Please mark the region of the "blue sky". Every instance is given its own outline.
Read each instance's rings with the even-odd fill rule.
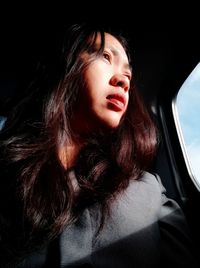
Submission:
[[[184,139],[186,150],[188,156],[192,171],[200,186],[200,62],[192,72],[186,80],[182,86],[178,94],[177,99],[177,108],[179,119],[179,121]]]

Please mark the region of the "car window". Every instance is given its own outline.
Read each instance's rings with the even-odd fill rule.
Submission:
[[[199,190],[200,190],[200,62],[194,69],[185,81],[178,92],[177,96],[173,102],[173,112],[175,120],[177,130],[183,153],[188,171],[192,179]]]

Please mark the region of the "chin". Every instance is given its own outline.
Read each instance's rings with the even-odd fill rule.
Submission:
[[[95,122],[95,124],[97,129],[98,129],[100,125],[101,130],[102,129],[112,130],[118,128],[121,122],[122,116],[121,114],[114,112],[116,113],[111,112],[113,113],[105,114],[100,116],[96,116],[95,120],[94,119],[93,123]]]
[[[120,123],[111,123],[113,124],[109,124],[108,127],[111,129],[115,129],[119,127]]]
[[[105,120],[104,122],[104,126],[107,128],[113,130],[111,129],[115,129],[119,127],[121,120],[120,119],[122,118],[113,118],[109,120]]]

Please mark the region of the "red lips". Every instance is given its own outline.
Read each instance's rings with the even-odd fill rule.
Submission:
[[[126,99],[124,95],[119,93],[115,93],[117,94],[111,94],[106,97],[109,101],[109,106],[110,108],[115,110],[116,111],[121,111],[125,109],[126,103]]]

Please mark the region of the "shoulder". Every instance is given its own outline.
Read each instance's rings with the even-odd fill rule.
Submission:
[[[156,175],[146,172],[137,180],[130,180],[129,186],[121,193],[117,196],[115,200],[112,202],[109,215],[106,219],[103,230],[101,233],[101,238],[104,242],[108,239],[109,241],[118,240],[122,238],[122,237],[126,237],[147,227],[153,225],[158,219],[162,204],[162,194],[161,187]]]
[[[125,191],[128,195],[129,192],[137,192],[139,191],[140,193],[148,191],[149,194],[157,192],[160,193],[163,191],[163,187],[159,176],[156,174],[150,173],[145,171],[137,180],[130,178],[130,182],[129,185]]]
[[[162,193],[159,181],[155,175],[146,172],[137,180],[131,179],[128,187],[120,194],[116,198],[111,205],[109,216],[106,219],[102,230],[94,242],[94,261],[102,263],[107,263],[112,254],[115,256],[114,260],[109,260],[119,265],[121,262],[121,267],[132,267],[132,263],[136,263],[136,267],[142,267],[138,264],[145,264],[143,267],[156,267],[149,265],[151,261],[153,264],[157,259],[159,239],[158,219],[162,204],[161,200]],[[142,254],[146,254],[144,259]]]
[[[110,215],[110,219],[114,221],[114,222],[118,221],[122,221],[122,222],[130,220],[131,223],[134,219],[134,223],[138,223],[141,226],[148,222],[149,225],[150,221],[155,221],[160,211],[162,204],[162,195],[164,187],[163,187],[159,177],[157,174],[152,174],[148,172],[144,172],[141,177],[136,180],[131,178],[127,188],[119,194],[117,196],[114,200],[111,205]]]
[[[160,208],[162,201],[162,192],[164,191],[164,187],[163,187],[159,177],[157,174],[152,174],[148,172],[144,172],[140,178],[136,180],[130,178],[130,182],[128,187],[118,196],[114,205],[122,207],[127,207],[127,209],[139,207],[144,209],[144,211],[147,210],[154,211]]]

